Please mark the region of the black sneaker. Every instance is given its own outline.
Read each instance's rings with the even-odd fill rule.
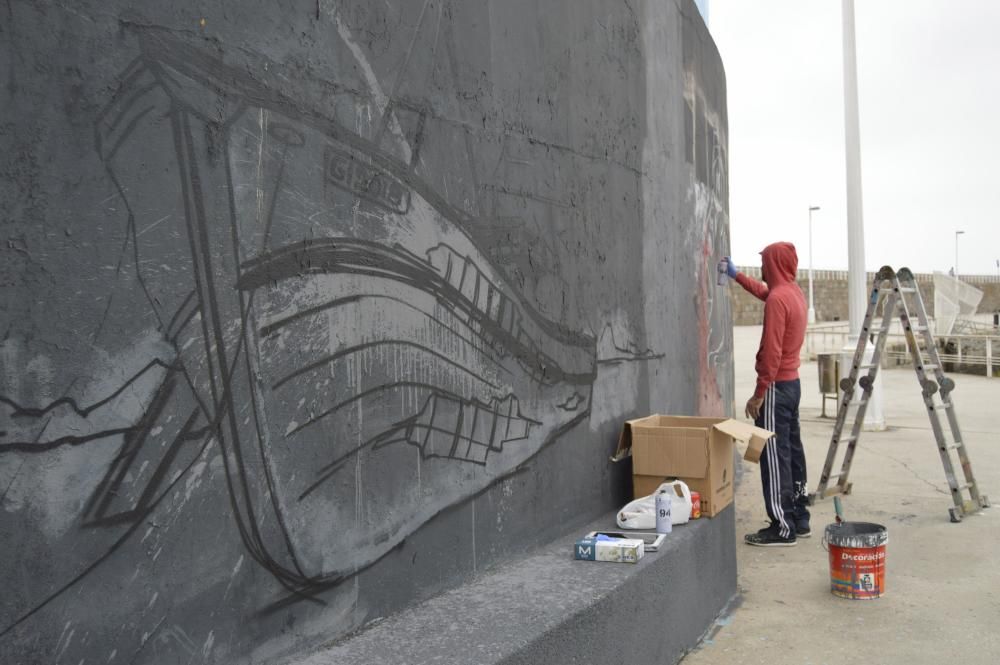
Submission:
[[[811,529],[809,525],[797,525],[795,530],[797,538],[809,538],[811,535]]]
[[[752,534],[745,535],[745,542],[747,545],[764,547],[788,547],[796,545],[796,535],[785,538],[781,537],[777,530],[766,529]]]

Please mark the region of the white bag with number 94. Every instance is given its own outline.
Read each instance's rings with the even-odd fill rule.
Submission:
[[[629,503],[618,512],[616,519],[618,527],[623,529],[650,530],[655,529],[655,495],[665,490],[671,497],[671,524],[676,525],[687,523],[690,518],[692,507],[692,501],[689,487],[682,480],[675,480],[660,485],[653,494],[635,500]]]

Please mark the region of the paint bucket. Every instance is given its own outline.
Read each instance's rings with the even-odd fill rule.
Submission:
[[[886,546],[888,540],[887,529],[882,525],[860,522],[843,522],[827,525],[824,535],[824,547],[829,552],[831,591],[836,596],[853,599],[877,599],[885,593]]]

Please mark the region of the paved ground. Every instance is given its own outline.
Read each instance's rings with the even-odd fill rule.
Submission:
[[[872,601],[845,600],[829,594],[829,564],[821,543],[824,526],[834,520],[831,499],[813,507],[813,536],[792,548],[755,548],[742,545],[742,535],[766,525],[758,467],[747,463],[737,498],[737,527],[740,600],[730,615],[720,620],[704,644],[684,658],[682,665],[883,663],[887,664],[948,663],[955,665],[1000,664],[1000,409],[1000,379],[955,375],[957,411],[980,487],[998,505],[958,524],[950,523],[947,510],[951,502],[941,464],[912,369],[883,371],[885,414],[889,431],[863,434],[851,473],[854,493],[843,500],[848,520],[879,522],[888,528],[886,596]],[[832,419],[821,419],[816,367],[814,362],[802,366],[802,429],[811,485],[814,490],[832,433]],[[735,328],[737,412],[752,392],[754,357],[761,327],[749,326]]]

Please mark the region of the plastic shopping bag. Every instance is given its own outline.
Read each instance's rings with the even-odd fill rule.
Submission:
[[[616,519],[618,527],[623,529],[650,530],[655,529],[655,495],[663,490],[671,495],[671,524],[676,525],[683,524],[689,521],[692,508],[692,501],[689,487],[682,480],[675,480],[660,485],[653,494],[635,500],[629,503],[618,512]]]

